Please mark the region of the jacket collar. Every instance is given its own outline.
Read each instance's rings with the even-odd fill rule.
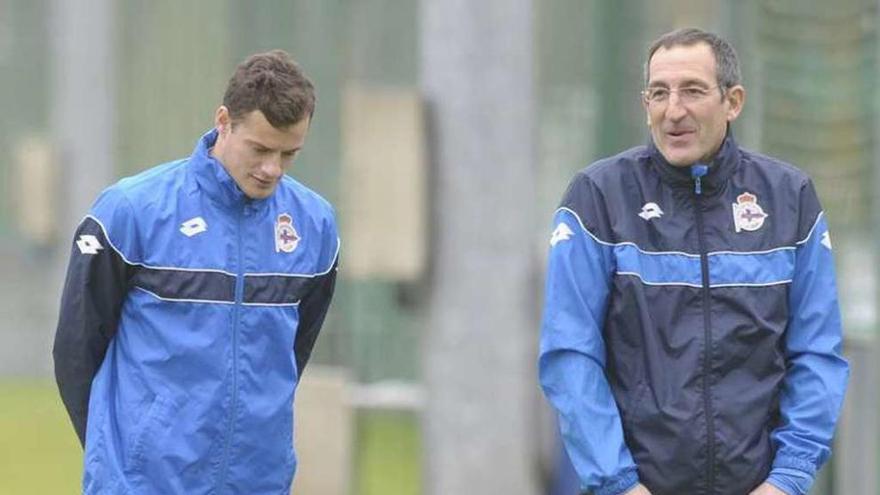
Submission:
[[[258,206],[266,200],[254,200],[246,196],[219,160],[211,155],[211,151],[217,139],[218,133],[217,129],[212,129],[203,135],[197,143],[192,153],[188,166],[199,188],[214,200],[225,206],[233,208],[240,208],[245,205]]]
[[[740,156],[740,150],[729,128],[719,150],[712,161],[704,164],[709,166],[708,172],[702,179],[703,194],[710,195],[722,189],[729,178],[737,168]],[[675,188],[688,188],[693,189],[694,183],[689,166],[682,167],[670,165],[650,137],[648,147],[651,163],[659,172],[663,181]]]

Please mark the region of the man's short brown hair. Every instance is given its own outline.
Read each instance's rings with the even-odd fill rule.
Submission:
[[[223,99],[223,105],[227,107],[231,120],[235,123],[254,110],[261,111],[269,123],[276,128],[285,128],[313,115],[316,101],[314,86],[299,66],[286,51],[276,49],[271,51],[252,55],[238,65],[228,83]]]

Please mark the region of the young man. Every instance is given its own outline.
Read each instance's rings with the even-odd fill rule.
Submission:
[[[745,98],[735,51],[724,39],[698,29],[684,29],[665,34],[652,45],[647,56],[644,105],[651,134],[651,142],[589,166],[573,179],[556,215],[550,250],[540,354],[540,378],[545,394],[558,413],[564,442],[585,490],[598,495],[635,494],[741,495],[806,494],[819,467],[827,460],[846,385],[849,367],[841,355],[841,330],[828,226],[809,177],[789,164],[739,148],[728,127],[742,109]]]
[[[304,144],[315,105],[314,86],[287,53],[277,50],[252,56],[237,67],[214,118],[215,128],[200,138],[190,157],[156,167],[105,189],[77,229],[62,300],[54,351],[56,377],[61,395],[85,451],[83,493],[162,493],[287,494],[296,465],[292,444],[292,399],[333,295],[339,246],[333,211],[325,200],[284,173]]]

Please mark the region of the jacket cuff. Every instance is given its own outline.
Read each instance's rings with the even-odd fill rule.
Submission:
[[[799,470],[784,468],[774,468],[770,473],[767,482],[789,495],[806,495],[809,491],[813,483],[814,478]]]
[[[639,478],[636,470],[629,470],[613,478],[608,482],[595,490],[593,495],[622,495],[636,486],[639,482]]]
[[[780,468],[787,470],[793,470],[801,472],[811,479],[815,477],[817,467],[815,462],[799,457],[789,455],[782,453],[784,454],[777,454],[772,465],[771,471]]]

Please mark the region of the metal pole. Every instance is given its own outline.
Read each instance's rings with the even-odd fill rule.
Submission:
[[[51,37],[50,127],[54,162],[51,169],[59,176],[58,200],[54,203],[59,206],[53,221],[58,240],[56,255],[47,270],[51,282],[43,293],[42,304],[51,316],[44,322],[47,349],[54,334],[55,313],[60,297],[73,232],[88,210],[98,193],[115,178],[115,55],[113,33],[115,16],[113,0],[56,0],[50,3],[51,16],[49,33]],[[51,374],[51,364],[47,351],[45,369]]]
[[[534,207],[533,8],[531,0],[424,0],[421,5],[421,82],[431,114],[429,139],[435,168],[432,186],[435,196],[433,271],[430,289],[430,321],[425,343],[425,378],[428,394],[424,419],[425,469],[425,493],[432,495],[475,493],[536,494],[538,490],[535,476],[533,412],[537,402],[535,371],[537,324],[534,292],[536,259],[533,253]]]
[[[58,159],[59,172],[64,176],[63,187],[64,205],[57,227],[64,232],[62,252],[66,255],[69,245],[69,235],[85,214],[98,192],[109,184],[115,177],[115,125],[115,45],[113,31],[115,16],[112,0],[55,0],[53,4],[52,54],[52,127]]]

